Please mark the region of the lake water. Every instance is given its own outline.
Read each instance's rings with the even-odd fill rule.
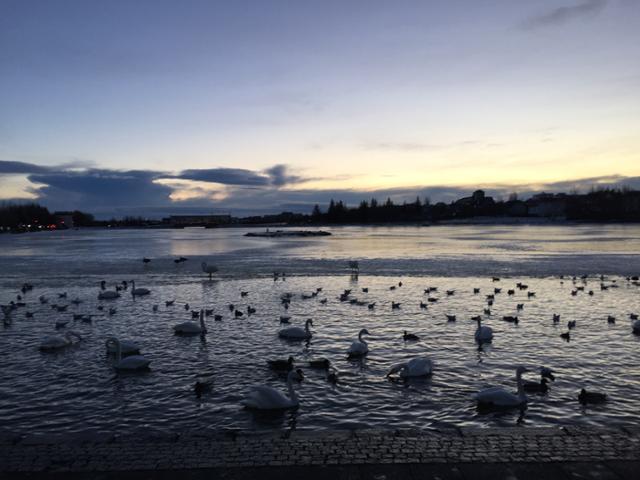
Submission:
[[[639,337],[632,334],[629,313],[640,313],[640,287],[625,277],[640,274],[640,227],[629,225],[553,226],[344,227],[331,229],[331,237],[267,239],[243,237],[243,229],[129,230],[88,230],[0,236],[0,304],[15,300],[23,282],[31,282],[35,289],[25,295],[26,306],[13,313],[11,325],[0,326],[0,425],[17,432],[66,432],[105,430],[129,432],[277,428],[321,429],[468,426],[587,424],[602,425],[637,423],[637,399],[640,392]],[[557,373],[548,395],[530,395],[526,412],[479,413],[470,395],[485,386],[498,385],[515,391],[514,369],[521,364],[531,368],[526,378],[538,379],[535,369],[544,364]],[[302,402],[298,410],[272,415],[257,415],[239,406],[252,385],[269,385],[285,391],[285,379],[267,369],[266,360],[294,356],[307,378],[295,388]],[[138,341],[152,368],[147,373],[116,375],[103,343],[109,335]],[[44,336],[55,334],[55,320],[71,318],[73,313],[93,313],[93,322],[69,324],[84,340],[58,353],[41,353],[37,347]],[[425,380],[393,383],[384,377],[390,365],[420,355],[429,356],[435,363],[434,376]],[[192,318],[184,303],[193,309],[212,308],[223,320],[207,319],[207,338],[174,336],[172,326]],[[115,301],[97,301],[101,279],[110,286],[133,279],[153,293],[135,299],[126,292]],[[279,317],[286,313],[296,326],[313,317],[313,337],[309,343],[279,340]],[[369,354],[363,361],[347,361],[345,352],[361,327],[370,330]],[[339,372],[338,385],[328,384],[324,372],[305,368],[306,359],[327,357]],[[484,323],[494,328],[494,342],[481,348],[474,342],[474,315],[483,315]],[[609,393],[608,403],[584,408],[575,399],[581,387]],[[213,390],[197,399],[192,388],[198,373],[213,376]],[[374,311],[337,299],[344,289],[352,289],[354,298],[377,303]],[[202,259],[218,264],[221,272],[211,281],[199,270]],[[424,288],[436,285],[438,302],[420,309]],[[254,315],[235,320],[227,307],[230,302],[245,312],[248,304],[257,309]],[[52,303],[69,304],[67,312],[58,312],[37,300],[43,294]],[[489,316],[484,315],[485,297],[501,287]],[[559,337],[569,319],[577,322],[568,344]],[[360,277],[353,278],[346,267],[347,259],[360,260]],[[294,294],[288,313],[279,299],[284,292]],[[420,335],[419,342],[403,342],[403,329]],[[500,320],[503,315],[517,315],[518,326]],[[272,271],[286,271],[286,280],[273,281]],[[530,288],[506,295],[521,280]],[[114,316],[97,309],[98,305],[117,308]],[[553,325],[552,313],[561,314],[561,323]],[[317,298],[301,298],[322,287]],[[457,322],[447,322],[445,314],[457,314]],[[189,258],[182,264],[172,262],[179,255]],[[586,280],[571,280],[573,275],[590,275]],[[401,309],[391,310],[391,302],[401,302]],[[616,316],[616,324],[607,323],[607,315]],[[77,297],[84,301],[76,306],[68,302]],[[166,308],[164,301],[176,299],[175,305]],[[586,290],[570,295],[578,285]],[[56,298],[67,291],[67,300]],[[141,257],[153,259],[146,266]]]

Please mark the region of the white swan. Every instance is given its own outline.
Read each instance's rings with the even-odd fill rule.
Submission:
[[[149,289],[141,287],[137,288],[135,286],[135,280],[132,280],[131,283],[132,284],[131,291],[132,296],[141,296],[148,295],[152,292]]]
[[[140,370],[148,368],[150,361],[141,355],[133,355],[122,358],[122,349],[121,342],[115,337],[109,337],[107,340],[107,345],[112,344],[115,346],[116,352],[115,351],[116,359],[114,366],[115,370],[126,371]]]
[[[478,342],[487,342],[492,340],[493,336],[493,331],[490,327],[482,326],[480,318],[477,318],[477,324],[478,326],[475,332],[475,340]]]
[[[75,338],[78,342],[82,340],[79,334],[73,331],[68,331],[62,336],[49,336],[44,338],[41,342],[39,349],[43,351],[53,351],[67,347],[73,344]]]
[[[490,387],[475,394],[474,397],[481,406],[495,407],[515,407],[523,405],[528,401],[524,391],[522,379],[522,374],[528,370],[524,366],[519,366],[516,370],[517,390],[516,394],[508,391],[501,387]]]
[[[310,332],[309,327],[313,325],[312,319],[308,319],[305,323],[305,328],[297,327],[291,327],[285,328],[279,331],[279,335],[281,338],[292,339],[309,339],[312,337],[312,333]]]
[[[187,335],[200,334],[206,334],[207,332],[204,321],[204,310],[201,308],[199,320],[199,323],[189,321],[178,324],[174,326],[174,332],[177,334]]]
[[[207,264],[207,262],[202,262],[201,264],[202,270],[203,272],[208,274],[210,281],[212,278],[212,274],[218,271],[218,269],[216,266]]]
[[[108,290],[104,291],[101,291],[98,295],[98,299],[100,300],[115,299],[120,297],[120,295],[117,291],[113,290]]]
[[[287,377],[287,385],[289,398],[276,389],[266,386],[255,386],[242,403],[246,408],[262,410],[273,410],[293,408],[299,406],[299,400],[293,388],[293,381],[300,381],[304,378],[302,370],[298,369],[290,372]]]
[[[433,363],[429,358],[423,357],[415,357],[409,361],[392,366],[387,375],[387,377],[398,372],[401,378],[430,376],[433,371]]]
[[[119,342],[121,350],[121,355],[127,355],[138,354],[140,350],[139,346],[135,342],[127,340],[120,340]],[[106,348],[108,354],[117,354],[117,347],[116,342],[113,341],[113,338],[109,338],[106,342]]]
[[[369,351],[368,347],[368,343],[364,340],[362,338],[363,335],[370,335],[367,329],[361,329],[358,335],[358,340],[354,341],[349,348],[347,352],[349,357],[358,357],[366,355]]]

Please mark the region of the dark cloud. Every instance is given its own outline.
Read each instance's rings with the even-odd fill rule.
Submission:
[[[548,26],[562,24],[577,18],[599,13],[607,4],[609,0],[584,0],[575,5],[559,7],[537,16],[532,17],[526,20],[522,26],[526,29],[531,29]]]
[[[216,168],[212,169],[192,169],[183,171],[178,175],[172,178],[184,179],[197,181],[217,183],[227,185],[241,185],[264,186],[269,185],[269,177],[250,170],[243,169],[223,168]]]
[[[22,174],[41,173],[49,172],[51,168],[23,162],[15,161],[10,161],[0,160],[0,175],[5,174]]]
[[[278,187],[302,181],[301,177],[289,174],[287,165],[279,164],[271,167],[261,172],[244,169],[223,168],[205,169],[192,169],[183,171],[178,175],[173,178],[216,183],[225,185],[240,186],[251,186],[262,187],[273,186]]]

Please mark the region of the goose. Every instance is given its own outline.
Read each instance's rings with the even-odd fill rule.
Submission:
[[[361,329],[358,335],[358,340],[354,341],[349,348],[347,352],[349,358],[360,357],[366,355],[369,351],[368,347],[368,343],[361,337],[364,335],[370,335],[367,329]]]
[[[126,340],[119,341],[122,355],[127,355],[138,354],[140,350],[139,346],[135,342]],[[113,340],[113,338],[109,338],[106,342],[106,349],[108,354],[116,354],[117,350],[116,344]]]
[[[115,361],[114,368],[119,371],[130,371],[147,369],[151,361],[141,355],[132,355],[122,358],[122,346],[120,341],[115,337],[110,337],[106,340],[107,346],[114,345],[116,358]]]
[[[304,377],[302,370],[299,369],[290,371],[287,377],[287,385],[289,397],[283,395],[280,391],[268,386],[255,386],[252,390],[242,402],[245,408],[260,410],[279,410],[293,408],[297,408],[299,404],[298,398],[293,388],[293,381],[302,381]]]
[[[293,369],[294,357],[290,356],[285,360],[281,359],[273,360],[267,360],[267,363],[272,370],[277,370],[281,371],[284,370],[289,371]]]
[[[181,335],[192,335],[201,334],[203,335],[207,333],[204,321],[204,312],[205,311],[201,310],[199,323],[190,321],[186,322],[180,323],[174,326],[174,333]]]
[[[386,375],[388,377],[398,372],[401,378],[418,377],[428,376],[432,374],[433,370],[433,363],[429,358],[423,357],[416,357],[406,362],[397,364],[392,367]]]
[[[415,341],[419,340],[419,337],[417,335],[410,333],[409,333],[405,330],[403,334],[403,339],[406,341]]]
[[[481,319],[477,319],[477,328],[475,332],[475,340],[478,342],[488,342],[492,340],[493,336],[493,331],[491,327],[483,326],[482,325]]]
[[[135,280],[131,280],[132,287],[131,292],[132,296],[141,296],[148,295],[152,292],[149,289],[141,287],[136,288],[135,284]]]
[[[527,371],[526,367],[520,366],[516,369],[517,391],[515,395],[501,387],[491,387],[480,391],[474,395],[479,405],[487,407],[500,407],[504,408],[517,407],[526,404],[527,400],[524,390],[521,375]]]
[[[41,342],[39,349],[42,351],[53,351],[61,349],[70,346],[75,343],[74,337],[79,343],[82,339],[79,334],[73,331],[67,331],[64,336],[49,336],[44,338]]]
[[[593,392],[589,392],[582,388],[578,396],[579,402],[584,405],[589,404],[593,404],[604,403],[607,399],[607,395],[603,393]]]
[[[218,269],[216,266],[207,264],[207,262],[203,262],[202,261],[201,266],[203,272],[209,275],[209,280],[213,279],[212,278],[212,275],[218,271]]]
[[[100,300],[104,300],[115,299],[120,297],[120,295],[117,291],[113,290],[104,290],[106,291],[101,291],[98,295],[98,299]]]
[[[297,340],[305,339],[309,339],[312,337],[312,333],[310,332],[309,327],[313,325],[312,319],[307,319],[305,323],[305,328],[295,327],[291,327],[285,328],[279,331],[278,335],[282,338]]]

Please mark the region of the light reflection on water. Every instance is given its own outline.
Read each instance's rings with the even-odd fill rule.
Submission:
[[[640,375],[637,363],[640,338],[632,334],[628,314],[639,311],[638,288],[621,277],[612,277],[620,287],[601,292],[598,279],[592,278],[586,287],[596,294],[571,296],[572,282],[555,277],[504,279],[496,284],[486,277],[410,277],[361,275],[357,281],[345,275],[288,277],[285,282],[262,278],[228,279],[213,282],[189,277],[136,277],[138,285],[152,288],[152,296],[134,299],[128,294],[113,302],[97,302],[99,276],[66,277],[63,282],[50,276],[32,280],[37,287],[26,296],[34,318],[26,319],[22,310],[15,315],[14,323],[0,331],[0,359],[4,368],[0,388],[0,423],[11,430],[68,432],[92,429],[142,431],[286,428],[321,429],[380,427],[414,428],[449,425],[501,426],[516,423],[520,412],[480,415],[470,395],[484,386],[499,385],[515,390],[514,369],[519,363],[535,368],[542,365],[555,369],[557,379],[547,396],[532,395],[523,423],[534,426],[576,423],[595,425],[636,422]],[[265,360],[293,355],[305,370],[306,380],[296,387],[301,400],[300,410],[273,415],[254,415],[238,406],[252,384],[266,384],[285,390],[285,379],[267,370]],[[140,342],[144,355],[152,360],[150,372],[142,374],[115,375],[104,349],[105,338],[111,334]],[[73,328],[82,334],[83,342],[60,353],[44,354],[36,349],[42,336],[54,333],[54,320],[69,317],[74,312],[96,313],[92,324],[77,323]],[[191,318],[182,306],[186,301],[194,308],[206,306],[225,316],[223,321],[208,320],[209,333],[206,339],[173,336],[172,325]],[[428,355],[435,361],[435,373],[431,379],[393,383],[383,377],[390,365],[418,355]],[[303,324],[306,318],[314,318],[314,335],[309,344],[278,339],[279,316],[284,313],[279,298],[284,291],[296,294],[288,313],[294,326]],[[503,288],[486,323],[495,329],[495,342],[479,351],[473,339],[475,324],[469,317],[483,313],[485,295],[498,285]],[[369,356],[361,361],[346,360],[345,351],[363,326],[371,332]],[[59,304],[56,293],[64,289],[70,299],[78,296],[85,302],[65,313],[53,313],[51,308],[36,301],[43,294]],[[341,373],[338,386],[327,384],[323,372],[304,367],[305,359],[327,357]],[[582,386],[610,394],[610,402],[596,407],[582,408],[575,397]],[[198,400],[191,389],[199,372],[214,376],[213,391]],[[340,302],[337,297],[346,288],[353,288],[356,297],[377,302],[376,310]],[[426,286],[437,286],[440,300],[425,310],[418,308]],[[226,304],[233,303],[245,311],[248,304],[259,310],[249,318],[232,319]],[[1,304],[13,299],[20,285],[5,280],[0,293]],[[521,279],[537,296],[528,300],[524,290],[509,298],[505,292]],[[500,321],[501,315],[515,315],[517,302],[526,304],[517,326]],[[570,344],[558,337],[567,321],[577,320]],[[97,311],[96,304],[115,305],[118,313],[111,317]],[[403,329],[418,334],[422,340],[408,344],[401,339]],[[320,287],[324,289],[318,297],[304,301],[299,296]],[[448,324],[444,314],[457,314],[457,322]],[[562,322],[555,327],[551,314],[560,313]],[[391,301],[402,302],[402,309],[391,311]],[[163,301],[176,298],[176,306],[166,308]],[[617,317],[616,325],[607,324],[607,314]],[[122,277],[105,276],[111,285]],[[445,296],[445,289],[456,289],[456,295]],[[161,306],[155,314],[150,307],[157,302]],[[471,293],[474,286],[482,289],[478,296]],[[242,289],[250,292],[246,299],[239,296]],[[369,287],[369,294],[361,293],[360,287]],[[403,286],[390,291],[401,279]],[[325,306],[318,299],[328,298]]]

